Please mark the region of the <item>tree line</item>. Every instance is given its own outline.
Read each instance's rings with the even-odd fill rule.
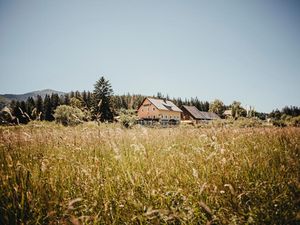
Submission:
[[[86,91],[81,92],[79,91],[72,91],[63,95],[59,95],[55,93],[47,95],[43,98],[39,95],[36,98],[30,97],[25,101],[18,101],[12,100],[10,104],[11,114],[17,118],[20,123],[27,123],[31,120],[55,121],[55,111],[59,106],[64,105],[80,109],[83,113],[83,119],[87,120],[112,121],[114,116],[117,116],[125,110],[136,110],[146,96],[138,94],[132,94],[114,95],[111,85],[104,77],[101,77],[94,86],[94,92]],[[154,97],[167,99],[173,101],[179,108],[183,105],[194,105],[201,111],[209,111],[209,102],[205,101],[200,101],[197,97],[189,99],[173,98],[172,99],[159,93],[158,93],[152,97]],[[66,111],[69,108],[65,108]]]
[[[120,116],[126,110],[131,110],[131,113],[138,108],[146,96],[138,94],[132,94],[114,95],[110,82],[103,77],[102,77],[95,83],[93,92],[87,91],[80,92],[78,91],[72,91],[63,95],[59,95],[55,93],[47,95],[43,98],[38,95],[36,98],[30,97],[25,101],[17,101],[13,100],[10,104],[10,109],[11,117],[15,117],[19,123],[27,123],[31,120],[37,120],[54,121],[58,116],[64,123],[68,123],[64,117],[68,114],[76,119],[85,121],[94,120],[102,122],[107,121],[113,121],[115,116]],[[197,97],[188,99],[176,98],[170,98],[167,94],[166,96],[159,92],[152,97],[154,97],[173,101],[180,109],[182,105],[187,105],[194,106],[201,111],[209,111],[214,112],[224,118],[224,111],[230,109],[230,116],[236,119],[239,117],[257,117],[261,119],[266,119],[267,115],[266,113],[260,113],[251,108],[247,110],[242,107],[240,102],[235,101],[231,104],[227,106],[220,100],[216,100],[210,103],[207,101],[200,101]],[[269,117],[279,119],[283,117],[283,115],[290,116],[300,116],[300,108],[292,106],[283,108],[282,111],[276,110],[271,112]],[[64,106],[64,107],[58,110],[59,106]]]

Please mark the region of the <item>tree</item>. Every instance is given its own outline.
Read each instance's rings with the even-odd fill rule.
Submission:
[[[275,110],[274,110],[269,114],[269,118],[275,119],[276,120],[280,120],[282,115],[282,113],[277,109]]]
[[[89,110],[92,106],[93,102],[92,94],[89,90],[88,92],[87,95],[87,107]]]
[[[49,95],[46,95],[44,99],[44,119],[48,121],[53,121],[54,119],[54,118],[52,114],[52,107],[51,100]]]
[[[54,110],[61,104],[60,99],[58,94],[52,93],[51,98],[52,109],[52,113],[54,113]]]
[[[214,101],[210,103],[209,107],[209,111],[212,112],[213,112],[220,116],[221,118],[225,110],[225,108],[224,103],[220,100],[217,99],[215,100]]]
[[[61,105],[57,107],[54,114],[54,119],[55,117],[56,122],[61,123],[65,126],[72,125],[76,125],[82,123],[82,121],[84,118],[84,113],[78,108],[70,106],[65,105]]]
[[[237,101],[233,101],[233,104],[232,102],[231,107],[232,117],[236,119],[241,116],[245,117],[247,115],[247,111],[243,108],[241,107],[241,103]]]
[[[84,90],[82,94],[82,102],[84,106],[84,107],[88,107],[87,101],[88,102],[87,96],[87,92]]]
[[[18,101],[14,104],[13,113],[13,114],[17,119],[18,117],[18,121],[23,124],[27,124],[30,120],[30,118],[28,114],[27,114],[25,110],[26,110],[26,104],[23,100],[21,103]]]
[[[73,96],[70,100],[70,106],[80,108],[81,110],[82,106],[82,102],[78,99],[74,97]]]
[[[28,115],[30,115],[33,120],[34,118],[32,114],[33,111],[35,107],[35,102],[33,98],[31,97],[29,97],[26,102],[27,111]]]
[[[65,94],[64,97],[64,101],[63,99],[64,105],[70,105],[70,98],[69,94]]]
[[[102,122],[107,121],[112,121],[113,119],[113,114],[111,110],[111,97],[113,94],[113,90],[108,80],[107,80],[102,76],[96,83],[94,86],[94,90],[93,95],[94,99],[93,100],[93,109],[94,117]]]
[[[120,114],[120,121],[122,125],[126,128],[130,128],[134,126],[133,125],[137,122],[135,121],[139,118],[136,115],[136,114],[135,110],[131,109],[125,110],[127,109],[121,109]]]
[[[34,113],[35,114],[34,117],[35,117],[39,120],[42,120],[43,118],[43,100],[41,96],[39,95],[37,96],[36,105],[36,109]]]

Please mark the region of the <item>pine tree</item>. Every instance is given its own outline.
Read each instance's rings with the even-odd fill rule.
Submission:
[[[53,121],[54,119],[54,118],[52,114],[52,107],[51,100],[49,95],[46,95],[44,99],[44,119],[48,121]]]
[[[43,100],[41,96],[39,95],[37,96],[36,105],[36,113],[37,119],[42,120],[43,120],[44,115],[43,114],[43,110],[44,112],[43,107]]]
[[[53,93],[51,96],[51,103],[53,108],[53,112],[60,104],[60,99],[58,94]]]
[[[64,99],[63,103],[64,101],[64,105],[70,105],[70,98],[69,94],[65,94]]]
[[[21,109],[23,113],[27,113],[27,109],[25,101],[21,101],[20,106]]]
[[[87,106],[89,110],[91,108],[93,103],[92,102],[92,93],[89,91],[88,90],[87,97]]]
[[[71,98],[75,97],[75,92],[73,91],[71,91],[69,95],[70,99]]]
[[[21,123],[23,122],[21,121],[20,120],[22,120],[22,111],[20,110],[21,104],[19,101],[17,101],[13,104],[12,109],[12,114],[17,117]]]
[[[83,91],[82,96],[82,105],[85,107],[87,107],[87,92],[85,91]]]
[[[78,90],[77,92],[76,90],[75,95],[74,97],[81,101],[82,101],[82,97],[80,92]]]
[[[29,97],[26,102],[27,112],[30,117],[31,117],[32,120],[33,118],[33,117],[32,113],[35,107],[35,102],[33,98],[31,97]]]
[[[108,80],[107,80],[102,76],[96,83],[94,86],[94,90],[93,95],[94,99],[93,100],[93,105],[94,117],[102,122],[105,121],[112,121],[113,119],[113,114],[110,107],[111,105],[111,97],[113,94],[113,90]]]

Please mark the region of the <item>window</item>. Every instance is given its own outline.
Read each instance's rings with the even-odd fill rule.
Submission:
[[[155,111],[155,108],[153,106],[153,111]]]
[[[155,120],[155,115],[153,117]]]

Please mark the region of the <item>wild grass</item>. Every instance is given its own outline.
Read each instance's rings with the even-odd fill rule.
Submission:
[[[196,128],[192,127],[162,128],[154,128],[136,127],[132,129],[125,129],[113,124],[105,124],[97,125],[88,123],[75,127],[65,127],[51,123],[32,123],[26,126],[8,127],[0,127],[0,224],[296,224],[300,222],[300,173],[300,132],[300,128]]]

